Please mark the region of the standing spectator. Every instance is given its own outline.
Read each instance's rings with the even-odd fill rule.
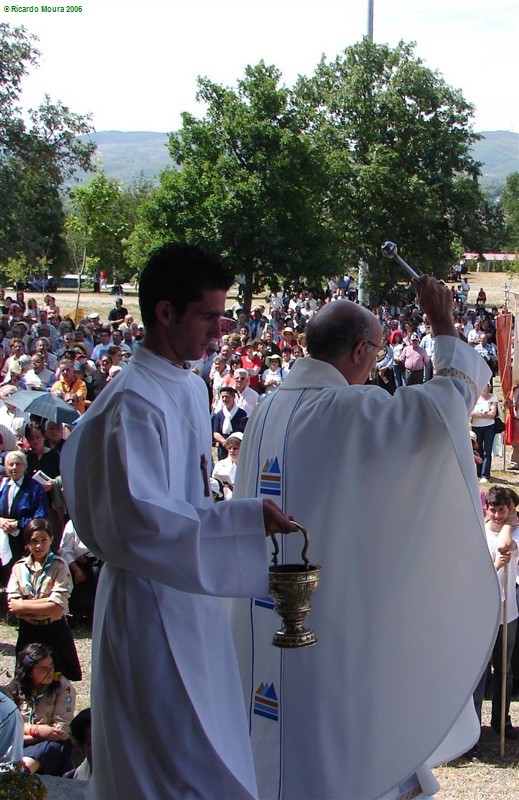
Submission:
[[[491,391],[490,383],[488,383],[477,401],[471,414],[471,421],[472,429],[476,435],[479,453],[482,459],[482,463],[476,465],[477,469],[477,474],[480,479],[480,483],[487,483],[490,478],[492,459],[492,448],[495,435],[495,419],[498,412],[498,402],[497,398]]]
[[[414,385],[423,383],[425,365],[429,362],[429,358],[425,350],[419,346],[419,337],[417,333],[412,333],[410,339],[410,344],[402,350],[401,357],[401,362],[405,369],[405,376],[406,386]]]
[[[481,286],[477,296],[476,305],[479,307],[485,307],[487,298],[486,292],[484,290]]]
[[[8,607],[10,612],[16,615],[19,621],[19,632],[16,647],[17,654],[30,643],[40,642],[53,649],[57,669],[62,672],[71,680],[81,680],[81,670],[74,642],[66,621],[68,610],[68,599],[72,590],[72,582],[69,569],[64,560],[51,551],[52,537],[47,520],[35,518],[25,527],[23,536],[29,555],[14,563],[7,587]]]
[[[430,324],[425,324],[425,332],[419,345],[425,350],[429,360],[424,366],[424,383],[433,377],[433,373],[435,349],[435,338]]]
[[[259,400],[259,395],[254,389],[250,388],[250,379],[247,370],[243,368],[235,370],[236,391],[237,392],[235,401],[239,408],[243,409],[249,417]]]
[[[519,735],[519,729],[513,726],[510,716],[510,704],[513,679],[511,665],[519,615],[516,594],[516,582],[518,574],[518,561],[519,521],[516,512],[516,505],[519,501],[515,493],[502,486],[493,486],[486,495],[488,520],[485,525],[486,540],[498,577],[501,589],[501,597],[507,596],[507,631],[505,719],[505,738],[515,740]],[[481,721],[481,707],[487,680],[488,670],[492,668],[492,698],[491,727],[498,734],[500,734],[502,715],[503,626],[506,620],[502,619],[497,638],[493,648],[491,662],[483,674],[479,684],[474,693],[474,704]],[[503,537],[505,525],[510,533]]]
[[[109,313],[108,317],[108,321],[116,325],[124,320],[128,313],[127,308],[123,306],[123,302],[121,298],[117,297],[115,301],[115,306]]]
[[[222,405],[221,410],[214,415],[212,420],[213,438],[218,448],[218,456],[221,460],[226,457],[225,443],[229,435],[234,432],[243,432],[248,418],[246,412],[237,405],[236,400],[237,391],[234,387],[224,386],[220,390],[220,398]]]

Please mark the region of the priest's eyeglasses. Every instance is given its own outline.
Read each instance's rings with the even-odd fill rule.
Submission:
[[[386,356],[387,352],[387,350],[385,346],[373,342],[369,340],[366,340],[367,344],[373,347],[377,348],[377,360],[380,360]]]

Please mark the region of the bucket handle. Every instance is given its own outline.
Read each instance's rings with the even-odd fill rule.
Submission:
[[[301,524],[294,521],[294,523],[303,534],[304,538],[304,544],[301,555],[305,568],[309,569],[309,560],[307,557],[307,552],[309,544],[309,536],[307,531]],[[277,567],[278,564],[278,557],[280,550],[276,534],[271,534],[274,547],[274,551],[272,555],[272,564]]]

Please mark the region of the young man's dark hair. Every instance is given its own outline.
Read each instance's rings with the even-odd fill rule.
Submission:
[[[178,316],[182,316],[188,304],[202,300],[204,292],[214,290],[228,291],[234,280],[234,276],[226,263],[218,256],[195,245],[176,243],[170,243],[160,247],[152,252],[141,274],[139,282],[139,301],[142,320],[145,327],[155,325],[155,307],[160,300],[168,300]]]

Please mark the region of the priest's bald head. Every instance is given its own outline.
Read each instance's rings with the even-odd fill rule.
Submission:
[[[331,364],[343,375],[350,384],[363,384],[376,363],[378,350],[384,346],[382,339],[382,329],[378,320],[372,312],[348,300],[338,300],[322,308],[309,322],[306,329],[306,340],[308,352],[311,357]]]

